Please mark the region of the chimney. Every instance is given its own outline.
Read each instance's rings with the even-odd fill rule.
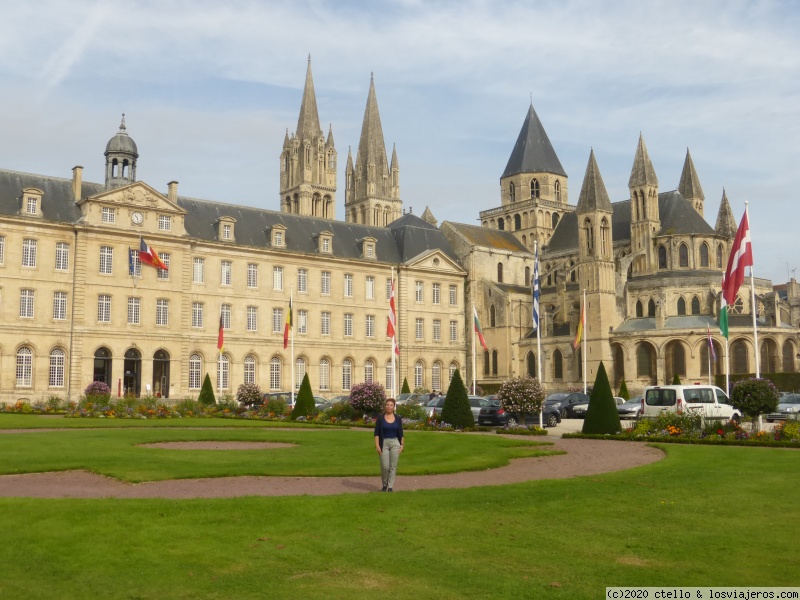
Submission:
[[[167,197],[170,202],[177,203],[178,191],[178,181],[172,181],[168,183],[168,193]]]
[[[76,202],[80,201],[82,196],[82,176],[83,166],[76,166],[71,170],[73,171],[72,186],[73,195]]]

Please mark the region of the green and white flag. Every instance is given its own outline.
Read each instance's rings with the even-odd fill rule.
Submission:
[[[719,318],[719,327],[722,334],[727,340],[729,335],[728,326],[728,308],[724,296],[721,299],[721,304]]]

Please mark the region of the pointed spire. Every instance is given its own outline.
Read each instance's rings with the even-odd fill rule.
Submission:
[[[327,138],[326,143],[327,146],[332,147],[334,146],[334,140],[332,130],[332,124],[329,124],[329,130]]]
[[[351,147],[348,147],[348,155],[346,165],[347,170],[352,170],[353,168],[353,161]]]
[[[438,220],[437,220],[428,206],[427,205],[421,217],[422,220],[434,226],[438,226]]]
[[[396,144],[393,144],[393,149],[391,161],[391,169],[394,170],[394,169],[399,168],[399,162],[397,156],[396,148]]]
[[[357,162],[361,161],[365,167],[371,164],[386,166],[386,149],[376,95],[373,75],[371,73],[370,85],[357,154]]]
[[[561,164],[531,102],[531,104],[513,150],[501,178],[523,173],[535,173],[544,172],[556,174],[566,177],[567,175]]]
[[[645,145],[641,132],[628,185],[631,188],[646,185],[657,186],[658,182],[656,174]]]
[[[678,189],[679,193],[688,200],[695,199],[704,200],[704,194],[702,190],[688,147]]]
[[[723,187],[723,193],[717,217],[715,228],[716,233],[731,239],[735,237],[737,230],[737,224],[727,197],[725,189]]]
[[[286,130],[284,142],[284,147],[288,147],[290,143],[288,128],[286,128]]]
[[[119,126],[120,131],[125,131],[126,129],[125,118],[125,114],[123,111],[122,115],[120,127]]]
[[[311,140],[323,135],[320,126],[310,60],[310,54],[309,57],[305,83],[296,132],[297,137],[301,140]]]
[[[612,212],[611,203],[592,149],[590,155],[581,189],[576,211],[582,213],[597,210]]]

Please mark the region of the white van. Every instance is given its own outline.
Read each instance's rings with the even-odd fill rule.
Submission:
[[[649,386],[645,388],[642,398],[642,408],[641,413],[644,418],[656,417],[663,412],[695,412],[702,415],[706,419],[729,420],[740,421],[742,416],[740,411],[732,406],[729,399],[723,390],[715,386],[703,385],[666,385],[664,386]]]

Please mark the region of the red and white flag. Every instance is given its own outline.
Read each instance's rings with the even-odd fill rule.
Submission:
[[[735,302],[737,293],[745,278],[745,267],[753,265],[753,258],[748,217],[747,212],[745,212],[735,237],[722,283],[722,293],[727,306],[733,306]]]
[[[394,279],[391,283],[390,304],[390,311],[387,324],[387,337],[390,337],[392,341],[393,352],[398,355],[400,354],[399,346],[396,335],[396,305],[395,300]]]
[[[157,252],[150,246],[146,243],[142,237],[140,237],[139,256],[140,261],[145,264],[168,271],[168,268],[159,257]]]

